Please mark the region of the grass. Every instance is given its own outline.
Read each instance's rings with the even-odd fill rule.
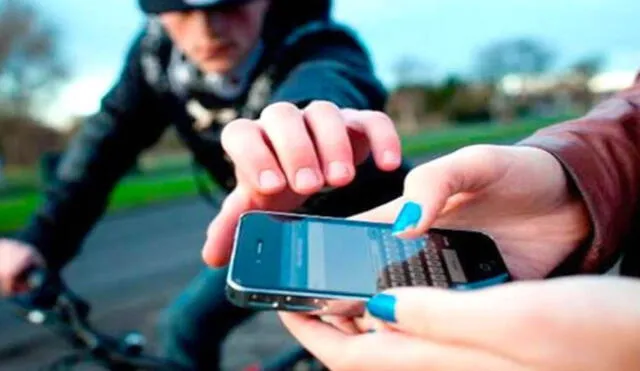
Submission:
[[[165,159],[149,158],[143,161],[145,172],[140,175],[133,175],[121,182],[112,195],[110,200],[109,211],[119,210],[147,205],[197,195],[197,189],[190,171],[185,171],[188,165],[189,157],[182,155],[173,155]],[[538,129],[563,119],[549,119],[547,120],[534,120],[511,125],[480,125],[429,132],[403,137],[403,150],[407,156],[412,157],[448,152],[469,145],[479,143],[493,143],[515,141],[528,135]],[[37,178],[34,171],[12,171],[9,181],[29,189],[15,194],[10,193],[0,197],[0,234],[10,233],[23,227],[42,200],[38,191]]]
[[[421,133],[403,138],[403,150],[405,154],[410,157],[431,153],[436,153],[449,152],[472,144],[487,143],[514,142],[531,134],[537,130],[546,126],[568,119],[568,117],[541,119],[524,121],[511,125],[485,124],[472,125],[472,126]]]
[[[148,179],[143,176],[130,178],[119,184],[112,194],[109,205],[109,211],[119,210],[142,206],[196,195],[197,189],[191,174],[166,176],[161,179],[156,178]],[[0,198],[0,234],[7,234],[22,228],[42,201],[42,196],[37,191],[15,197]]]

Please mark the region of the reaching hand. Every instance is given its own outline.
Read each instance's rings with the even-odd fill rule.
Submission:
[[[361,163],[371,154],[379,168],[384,171],[393,171],[401,165],[401,150],[400,139],[390,119],[381,112],[340,109],[329,102],[314,102],[302,110],[288,103],[277,103],[266,108],[258,120],[237,120],[226,126],[222,134],[223,147],[235,166],[238,185],[225,201],[221,210],[209,227],[207,239],[203,251],[204,260],[211,266],[227,265],[232,246],[232,240],[238,220],[242,213],[251,210],[291,211],[303,204],[306,199],[326,186],[339,187],[347,185],[354,179],[356,166]]]

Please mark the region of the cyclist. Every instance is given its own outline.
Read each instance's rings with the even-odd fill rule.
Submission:
[[[400,194],[407,167],[402,164],[399,141],[392,124],[386,118],[366,110],[382,110],[386,100],[386,93],[374,74],[368,54],[353,32],[330,18],[331,0],[140,0],[140,6],[148,15],[148,22],[132,43],[119,79],[103,99],[99,112],[89,117],[63,157],[54,183],[32,221],[15,239],[0,241],[0,281],[4,293],[11,294],[25,288],[18,278],[31,265],[45,265],[52,270],[60,270],[76,255],[83,240],[104,212],[110,193],[145,149],[153,145],[171,125],[197,160],[227,192],[235,188],[237,175],[225,152],[247,151],[246,161],[252,161],[251,153],[273,147],[283,171],[272,162],[253,180],[265,195],[284,194],[277,208],[337,216],[346,216],[384,202]],[[253,313],[230,306],[224,298],[225,268],[203,271],[166,312],[163,321],[163,351],[170,360],[190,369],[215,369],[219,367],[219,345],[230,330]]]

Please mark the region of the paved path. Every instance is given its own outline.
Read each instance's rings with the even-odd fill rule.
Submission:
[[[72,288],[91,302],[94,307],[93,317],[99,327],[117,334],[133,328],[140,329],[153,343],[156,320],[159,312],[203,266],[200,255],[206,225],[216,212],[198,199],[193,199],[111,216],[103,221],[90,236],[81,256],[68,267],[65,276]],[[6,303],[0,302],[0,370],[35,370],[42,362],[63,354],[65,347],[43,330],[16,320]],[[295,343],[283,329],[274,315],[265,313],[238,329],[225,345],[225,369],[237,370],[240,366],[271,355]]]

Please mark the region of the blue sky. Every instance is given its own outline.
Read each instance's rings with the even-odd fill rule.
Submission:
[[[558,53],[558,66],[562,67],[581,57],[595,53],[603,53],[608,59],[607,70],[633,70],[640,67],[640,1],[636,0],[335,0],[334,14],[336,18],[355,28],[371,52],[378,73],[386,84],[393,83],[393,64],[404,55],[424,60],[429,67],[429,74],[437,78],[449,72],[466,74],[472,70],[474,54],[479,48],[496,39],[524,36],[535,37],[552,46]],[[113,82],[121,66],[121,59],[142,20],[135,0],[88,1],[84,0],[56,0],[35,2],[60,29],[65,56],[72,66],[73,78],[54,104],[51,119],[59,121],[68,115],[90,113],[98,107],[99,99]]]

